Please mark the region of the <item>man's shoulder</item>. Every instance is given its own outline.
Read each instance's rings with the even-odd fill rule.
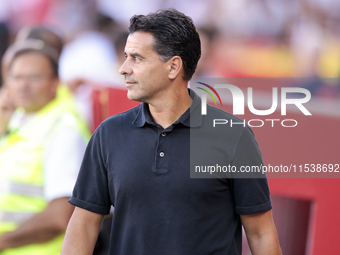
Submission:
[[[108,129],[117,128],[122,129],[123,127],[132,126],[133,126],[133,122],[136,118],[140,110],[141,106],[142,105],[139,105],[126,111],[112,116],[105,120],[100,124],[100,128],[103,129]]]

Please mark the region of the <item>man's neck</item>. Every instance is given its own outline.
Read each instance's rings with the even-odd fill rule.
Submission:
[[[177,120],[179,119],[181,115],[185,113],[185,111],[189,108],[191,103],[191,99],[189,94],[187,88],[183,86],[182,88],[168,91],[163,97],[159,98],[153,102],[149,103],[149,107],[150,113],[153,118],[154,122],[160,125],[165,129],[171,125]]]

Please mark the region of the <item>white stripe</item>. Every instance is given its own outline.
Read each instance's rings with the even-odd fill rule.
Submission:
[[[0,211],[0,222],[3,223],[9,222],[19,224],[27,220],[32,217],[35,213],[14,212],[6,212]]]
[[[16,182],[13,182],[1,180],[0,183],[0,193],[10,194],[11,193],[24,196],[41,197],[43,197],[44,193],[43,194],[44,190],[43,187],[34,185]]]

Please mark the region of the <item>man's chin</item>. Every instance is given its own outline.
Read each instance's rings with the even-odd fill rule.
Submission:
[[[128,99],[134,101],[143,102],[142,97],[141,97],[137,95],[131,91],[128,90],[127,97]]]

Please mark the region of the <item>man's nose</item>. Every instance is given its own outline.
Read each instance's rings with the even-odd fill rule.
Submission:
[[[126,59],[124,63],[122,65],[119,70],[119,73],[122,75],[127,75],[125,74],[131,75],[132,73],[132,68],[130,67],[128,59]]]

